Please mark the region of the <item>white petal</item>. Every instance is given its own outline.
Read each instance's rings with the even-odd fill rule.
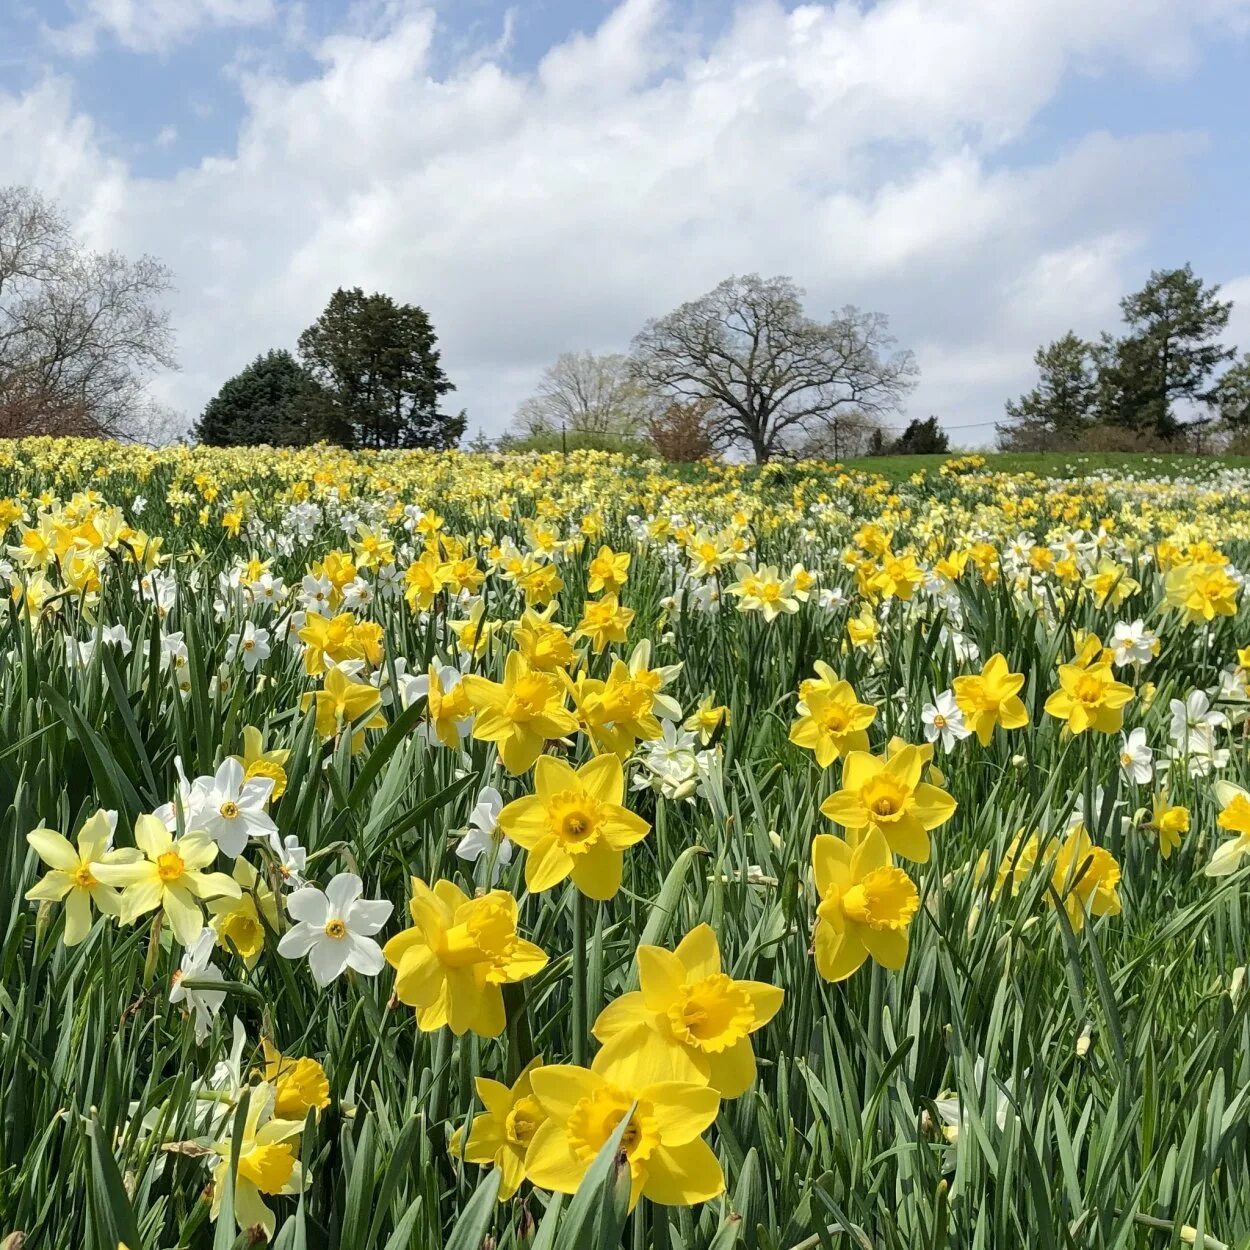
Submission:
[[[324,928],[301,922],[295,926],[282,936],[278,944],[279,953],[289,959],[302,958],[324,934]]]
[[[388,900],[365,900],[361,899],[351,904],[343,915],[350,933],[368,937],[378,932],[389,918],[393,910],[393,904]]]
[[[380,946],[370,938],[357,936],[353,934],[345,945],[351,946],[347,959],[348,965],[363,975],[376,976],[382,969],[385,963]]]
[[[321,890],[314,887],[304,887],[291,893],[286,900],[288,913],[296,920],[323,928],[330,916],[330,909],[327,897]]]
[[[348,962],[352,949],[352,945],[350,939],[337,939],[322,935],[313,945],[309,954],[309,965],[314,979],[322,986],[328,985],[342,973]]]
[[[332,879],[326,889],[326,898],[328,899],[330,912],[336,916],[345,917],[348,909],[354,901],[360,897],[363,889],[363,883],[357,875],[352,873],[340,873]]]

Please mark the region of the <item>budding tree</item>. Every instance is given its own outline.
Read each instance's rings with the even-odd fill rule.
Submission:
[[[158,302],[170,289],[170,271],[148,255],[132,260],[116,252],[93,252],[77,243],[57,208],[27,187],[0,188],[0,433],[80,433],[124,437],[142,436],[153,408],[144,384],[157,369],[176,367],[168,313]]]
[[[719,446],[745,446],[759,463],[794,449],[819,430],[830,431],[835,443],[842,414],[875,415],[896,410],[914,383],[916,369],[911,352],[896,350],[886,316],[847,306],[824,322],[807,317],[802,308],[802,292],[789,278],[751,275],[726,279],[711,292],[646,325],[633,341],[632,372],[644,386],[680,399],[710,401],[709,424]]]

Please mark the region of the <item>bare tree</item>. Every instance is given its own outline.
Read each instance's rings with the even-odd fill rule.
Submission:
[[[786,276],[763,279],[755,274],[729,278],[707,294],[646,325],[633,341],[632,375],[646,386],[686,400],[712,400],[712,432],[720,446],[745,445],[760,463],[791,449],[822,426],[836,434],[842,413],[880,414],[896,410],[914,382],[916,368],[910,351],[895,351],[886,316],[847,306],[825,323],[809,319],[802,310],[802,291]]]
[[[544,371],[534,394],[520,404],[512,422],[519,434],[530,436],[558,432],[563,428],[570,432],[640,436],[653,407],[651,398],[630,373],[628,359],[622,354],[598,354],[585,352],[564,352]]]
[[[15,429],[38,424],[38,411],[47,412],[46,432],[63,432],[67,424],[75,431],[126,438],[145,432],[152,409],[144,384],[158,368],[176,368],[168,313],[157,301],[170,290],[170,271],[150,256],[131,260],[115,252],[96,253],[82,248],[73,238],[61,214],[38,194],[22,187],[0,188],[0,409],[23,416],[10,422]]]

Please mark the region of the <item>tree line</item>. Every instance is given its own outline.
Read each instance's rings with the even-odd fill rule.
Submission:
[[[1233,303],[1219,298],[1220,286],[1203,282],[1188,264],[1180,268],[1153,271],[1142,289],[1120,300],[1124,331],[1117,336],[1105,331],[1096,341],[1087,341],[1071,331],[1034,353],[1039,379],[1030,391],[1006,404],[1006,420],[997,427],[1000,448],[1015,450],[1065,449],[1095,440],[1107,445],[1121,439],[1126,449],[1189,444],[1200,450],[1199,441],[1210,436],[1241,438],[1250,433],[1250,352],[1237,359],[1236,349],[1219,341],[1228,326]]]
[[[884,314],[847,305],[825,316],[808,315],[802,290],[786,275],[729,277],[705,294],[643,324],[626,353],[563,352],[545,371],[496,444],[479,434],[470,448],[601,446],[686,461],[723,453],[742,454],[762,463],[784,455],[840,459],[858,455],[946,452],[949,440],[935,417],[913,420],[894,438],[889,423],[914,387],[918,373],[913,353],[897,346]],[[157,371],[176,367],[172,328],[162,301],[171,289],[171,273],[156,259],[93,251],[74,238],[58,208],[27,187],[0,188],[0,436],[45,433],[169,440],[177,418],[150,400],[146,384]],[[1123,331],[1088,342],[1071,332],[1037,351],[1038,383],[1007,406],[998,441],[1004,449],[1047,450],[1127,439],[1127,448],[1192,444],[1195,434],[1250,439],[1250,360],[1222,342],[1233,305],[1186,267],[1153,272],[1143,289],[1122,299]],[[455,388],[445,373],[432,320],[424,308],[356,287],[338,289],[293,347],[267,350],[221,386],[192,426],[197,441],[218,445],[309,445],[320,441],[363,448],[454,448],[466,433],[466,413],[446,406]]]

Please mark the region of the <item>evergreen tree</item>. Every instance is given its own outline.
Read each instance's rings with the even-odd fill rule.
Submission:
[[[1017,400],[1007,402],[1005,408],[1007,420],[996,426],[1000,445],[1007,449],[1039,449],[1071,441],[1096,420],[1099,383],[1094,366],[1094,350],[1091,344],[1069,331],[1059,339],[1038,349],[1034,356],[1039,375],[1038,384]]]
[[[456,445],[466,426],[464,412],[454,416],[439,411],[439,400],[454,389],[440,367],[436,336],[426,312],[416,305],[396,303],[391,297],[380,293],[365,295],[360,287],[336,290],[319,319],[299,336],[299,357],[327,392],[341,423],[345,442],[368,448],[407,447],[448,448]]]
[[[1218,299],[1219,285],[1206,286],[1188,264],[1178,269],[1154,271],[1142,290],[1120,301],[1128,333],[1118,340],[1105,335],[1095,354],[1098,367],[1100,416],[1104,421],[1171,440],[1179,433],[1182,423],[1175,410],[1176,401],[1207,401],[1210,397],[1210,381],[1217,368],[1235,353],[1217,340],[1228,324],[1232,303]]]
[[[943,454],[949,450],[949,438],[939,425],[936,416],[931,416],[924,420],[913,419],[902,434],[893,444],[890,449],[891,455]]]
[[[198,442],[211,445],[304,445],[322,438],[335,439],[333,416],[323,389],[287,350],[272,350],[254,360],[236,376],[228,380],[206,406],[193,431]]]
[[[1235,433],[1250,431],[1250,351],[1224,372],[1210,392],[1210,402],[1222,424]]]

